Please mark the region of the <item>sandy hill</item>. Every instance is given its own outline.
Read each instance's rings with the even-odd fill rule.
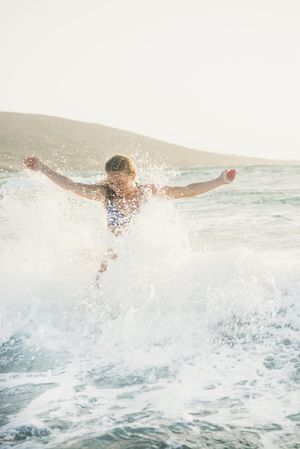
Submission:
[[[187,168],[202,166],[221,166],[266,165],[285,163],[282,161],[273,161],[266,159],[250,158],[233,155],[225,155],[186,148],[178,145],[172,144],[130,132],[97,124],[87,123],[50,116],[5,112],[0,112],[0,170],[18,170],[22,168],[22,161],[25,155],[36,155],[46,162],[50,162],[52,167],[59,166],[70,170],[75,169],[92,170],[103,169],[104,163],[112,155],[120,153],[134,157],[138,152],[142,157],[147,155],[148,161],[157,164],[163,164],[168,167]]]

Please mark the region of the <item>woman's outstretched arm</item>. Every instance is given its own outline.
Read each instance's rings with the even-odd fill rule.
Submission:
[[[236,173],[236,169],[232,169],[223,171],[218,178],[208,181],[195,183],[184,186],[167,186],[159,188],[155,186],[151,186],[151,189],[154,195],[165,196],[169,198],[176,199],[191,197],[205,193],[218,187],[230,183],[235,179]]]
[[[72,181],[71,179],[56,172],[50,168],[36,157],[29,156],[24,159],[24,165],[32,170],[40,172],[47,176],[49,179],[59,186],[74,193],[89,199],[104,201],[105,197],[105,193],[103,187],[104,186],[92,184],[85,184]]]

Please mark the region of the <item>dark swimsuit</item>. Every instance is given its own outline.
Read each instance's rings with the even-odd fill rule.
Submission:
[[[137,213],[139,209],[138,207],[129,215],[125,215],[117,206],[115,202],[116,194],[111,188],[107,187],[106,192],[106,202],[105,202],[107,214],[107,221],[108,227],[115,236],[120,235],[123,229],[131,220],[133,215]],[[110,248],[108,248],[99,271],[98,275],[96,279],[96,284],[99,288],[99,277],[102,272],[106,270],[108,261],[108,259],[114,259],[118,256],[116,252]],[[137,185],[138,190],[142,188]],[[102,269],[102,265],[104,267],[102,271]],[[144,191],[141,193],[144,194]]]
[[[114,201],[115,200],[111,200],[107,206],[106,210],[107,212],[107,217],[108,227],[110,228],[114,228],[128,224],[130,221],[131,217],[129,216],[124,215],[117,207]]]
[[[107,219],[108,226],[111,231],[115,234],[120,234],[122,227],[128,225],[131,220],[133,215],[138,212],[138,209],[133,212],[129,215],[125,215],[116,205],[115,200],[115,193],[112,191],[108,191],[106,203]],[[137,188],[140,189],[140,186],[137,185]]]

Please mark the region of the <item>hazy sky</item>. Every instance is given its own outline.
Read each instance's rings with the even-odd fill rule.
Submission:
[[[167,141],[210,151],[286,159],[300,159],[300,0],[0,0],[0,44],[1,56],[0,79],[0,110],[46,114],[95,122],[136,132]]]

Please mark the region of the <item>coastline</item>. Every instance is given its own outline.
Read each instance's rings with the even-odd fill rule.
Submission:
[[[188,148],[127,131],[92,123],[88,123],[57,117],[41,115],[0,111],[0,172],[15,172],[23,169],[22,162],[24,157],[29,154],[35,155],[57,167],[61,167],[66,170],[79,170],[84,167],[87,171],[101,169],[108,158],[117,153],[126,154],[134,159],[139,158],[152,165],[164,166],[168,168],[177,168],[184,169],[204,167],[211,167],[279,165],[300,165],[300,161],[287,161],[248,157],[231,154],[222,154]]]

